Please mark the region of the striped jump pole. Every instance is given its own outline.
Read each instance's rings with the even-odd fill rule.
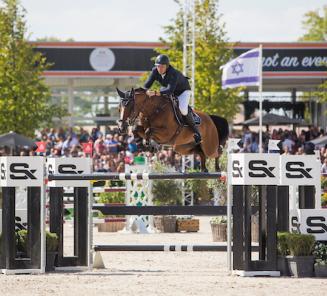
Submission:
[[[187,252],[217,252],[221,251],[225,252],[227,249],[227,244],[211,245],[203,245],[181,244],[182,245],[176,244],[172,245],[168,244],[156,245],[125,245],[94,245],[94,252],[127,251],[147,251],[154,252],[158,251],[159,252],[180,252],[178,251]],[[260,247],[256,246],[252,246],[252,251],[258,251]]]
[[[223,244],[202,245],[184,244],[174,244],[140,245],[126,245],[128,244],[115,245],[94,245],[93,249],[95,253],[93,268],[105,268],[105,266],[100,252],[126,252],[124,251],[131,252],[223,252],[227,251],[227,245]],[[259,246],[252,246],[252,251],[255,252],[259,251]]]
[[[52,174],[48,175],[48,181],[74,181],[78,180],[85,181],[115,180],[159,180],[182,179],[218,179],[227,175],[227,173],[223,172],[217,172],[209,173],[205,172],[183,173],[172,173],[105,173],[83,174]]]

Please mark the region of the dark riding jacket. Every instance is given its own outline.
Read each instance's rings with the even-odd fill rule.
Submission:
[[[191,90],[191,88],[187,77],[186,77],[179,71],[174,68],[170,65],[169,66],[164,76],[161,76],[156,67],[153,68],[151,73],[144,85],[144,89],[149,89],[155,81],[158,81],[162,86],[161,90],[160,88],[160,93],[163,95],[172,95],[178,96],[186,90]]]

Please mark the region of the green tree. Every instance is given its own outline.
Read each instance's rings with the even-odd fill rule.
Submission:
[[[61,106],[50,106],[51,99],[50,92],[42,77],[42,73],[49,67],[44,56],[40,53],[34,51],[32,46],[27,42],[26,38],[25,9],[20,5],[18,0],[2,0],[0,8],[0,114],[0,133],[12,131],[33,137],[35,129],[40,127],[43,124],[50,124],[53,116],[60,117],[64,114]]]
[[[319,9],[312,11],[307,12],[304,16],[303,26],[306,31],[304,35],[298,40],[303,41],[327,41],[327,5],[320,10]],[[318,87],[317,91],[312,93],[312,95],[317,97],[321,102],[327,102],[327,80]],[[327,65],[325,65],[326,69],[327,72]]]
[[[227,41],[225,26],[221,19],[221,14],[218,13],[218,0],[196,0],[195,3],[196,22],[195,27],[196,40],[195,63],[195,107],[200,110],[213,114],[221,115],[231,121],[235,115],[240,111],[238,107],[243,98],[239,94],[240,89],[234,89],[222,90],[221,85],[221,79],[222,71],[220,67],[228,62],[232,56],[232,46]],[[180,7],[175,19],[168,25],[164,27],[166,38],[159,38],[167,47],[156,51],[166,54],[170,57],[172,63],[177,69],[182,69],[183,63],[183,16],[184,18],[183,1],[177,1]]]
[[[316,10],[307,12],[304,16],[304,19],[302,23],[304,28],[307,32],[298,40],[303,41],[327,41],[327,5],[320,10]]]

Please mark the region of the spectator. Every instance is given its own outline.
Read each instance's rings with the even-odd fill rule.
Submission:
[[[321,173],[323,174],[327,174],[327,159],[326,157],[322,165],[321,169]]]
[[[247,153],[251,152],[252,138],[252,133],[250,131],[249,127],[246,125],[244,125],[243,130],[243,138],[242,136],[243,147],[240,152]]]
[[[105,149],[105,147],[103,137],[101,134],[94,143],[94,147],[95,153],[99,155],[99,156],[104,153]]]
[[[108,153],[117,154],[118,154],[118,141],[115,139],[114,139],[113,135],[109,134],[107,136],[106,134],[106,139],[104,143],[105,146],[108,152]]]
[[[288,152],[289,153],[293,151],[293,148],[295,144],[292,138],[292,135],[290,133],[286,133],[285,137],[285,141],[284,139],[282,146],[284,151],[287,150]]]

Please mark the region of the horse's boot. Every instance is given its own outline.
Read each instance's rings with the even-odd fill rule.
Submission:
[[[187,123],[194,133],[194,139],[196,143],[196,144],[200,144],[202,140],[200,133],[194,121],[194,119],[192,114],[193,113],[189,111],[187,115],[185,116],[183,116],[184,121]]]

